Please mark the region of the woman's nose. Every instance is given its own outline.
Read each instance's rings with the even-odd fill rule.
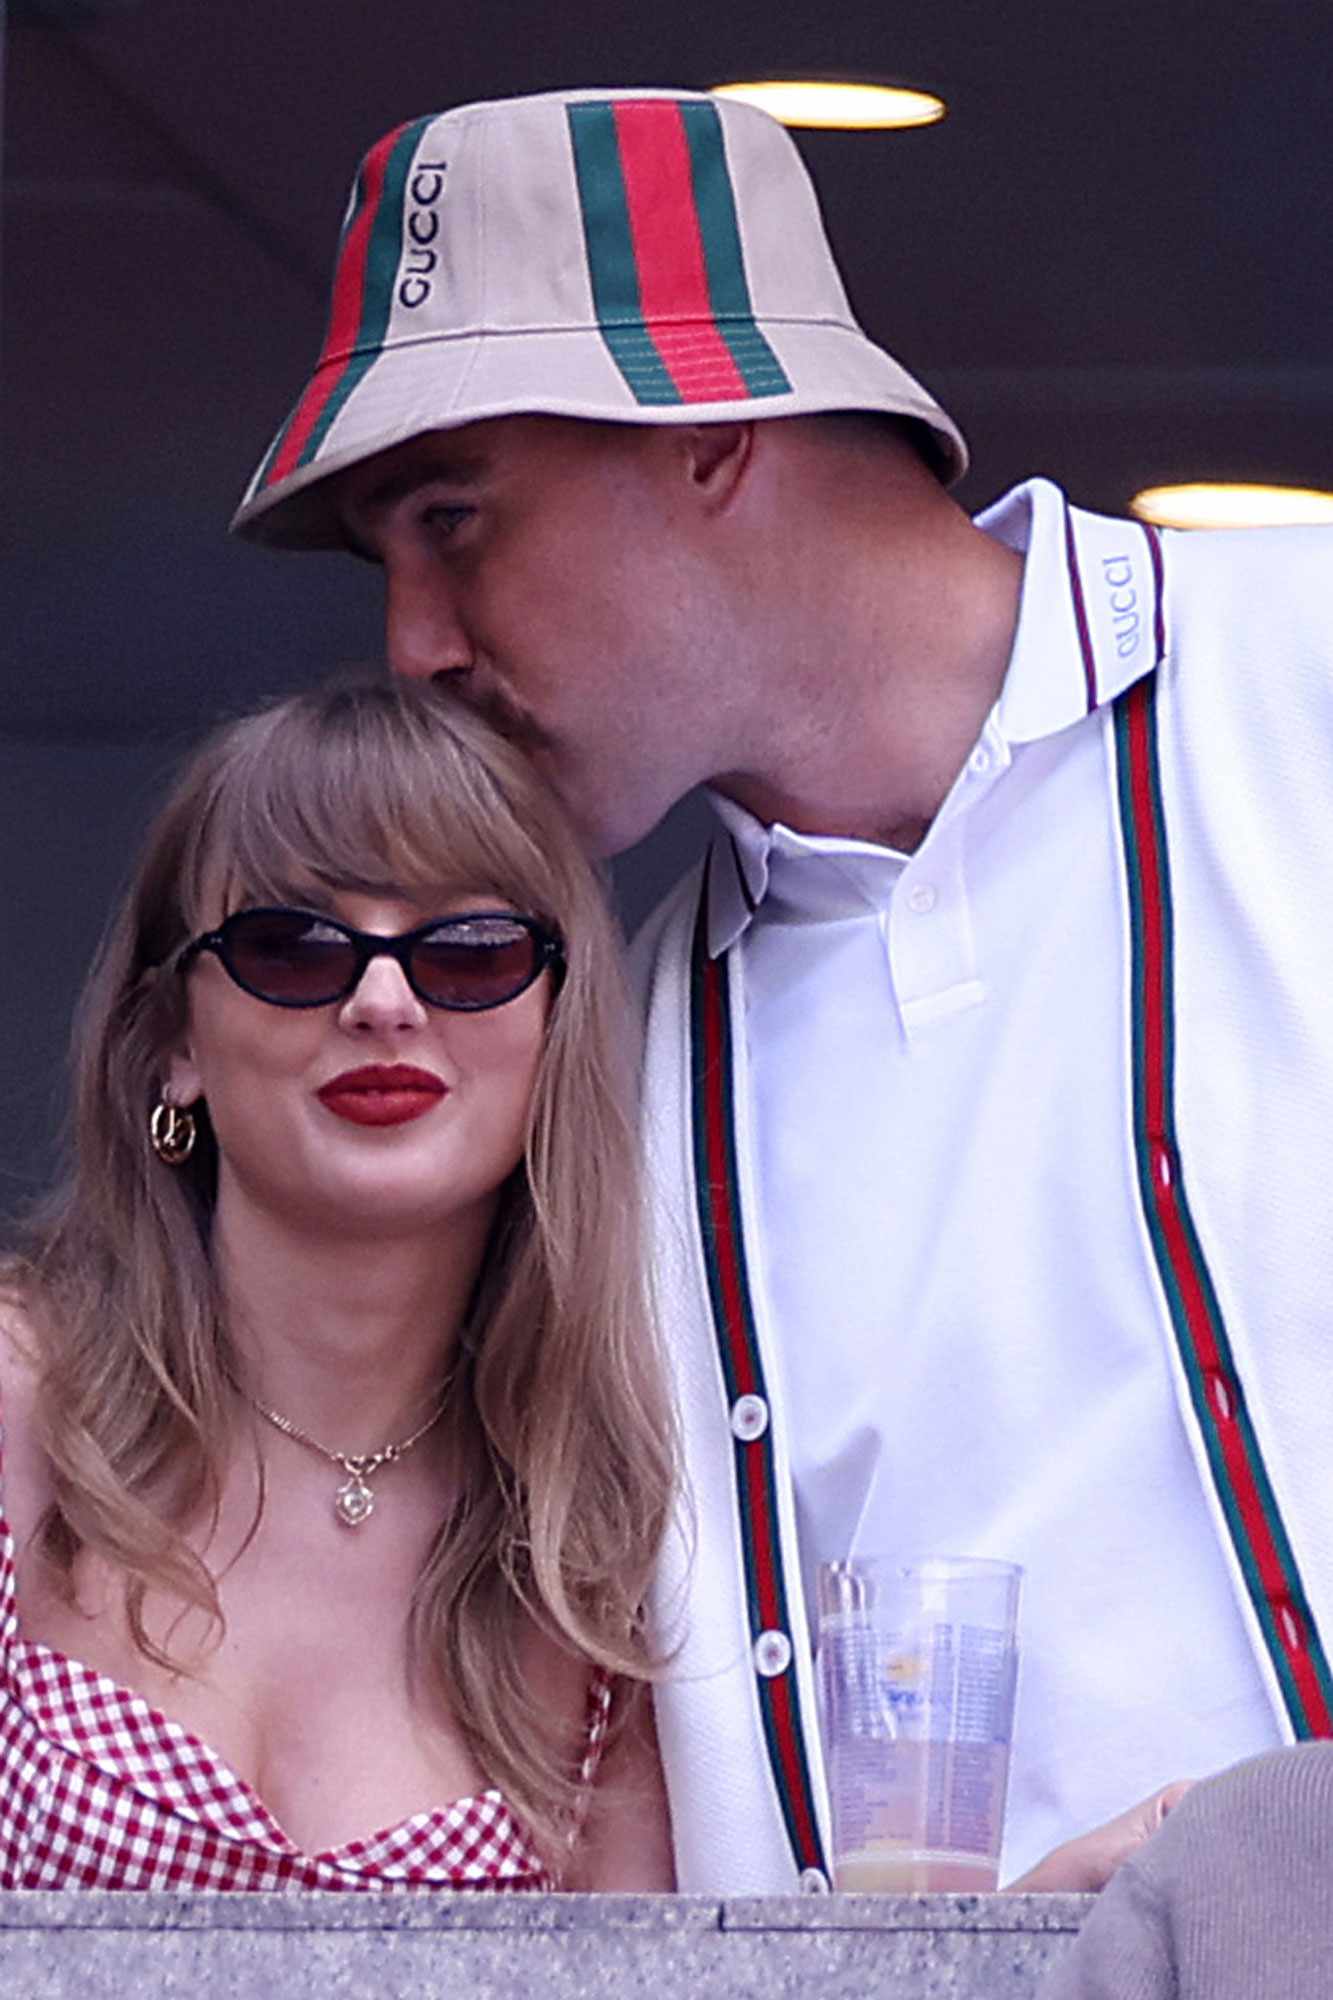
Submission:
[[[353,1032],[400,1032],[422,1027],[428,1018],[425,1006],[412,989],[401,966],[389,955],[379,955],[369,961],[356,987],[342,1004],[339,1025]]]

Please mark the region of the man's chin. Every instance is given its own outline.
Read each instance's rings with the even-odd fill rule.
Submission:
[[[652,833],[665,817],[665,810],[653,816],[627,809],[621,801],[606,801],[580,772],[576,759],[570,759],[550,736],[531,725],[510,736],[555,794],[573,824],[584,851],[595,861],[607,862],[629,851]]]

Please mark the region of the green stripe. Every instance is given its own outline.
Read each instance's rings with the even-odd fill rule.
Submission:
[[[708,901],[707,876],[711,871],[711,856],[701,900],[693,953],[691,1025],[694,1088],[693,1143],[696,1197],[705,1255],[704,1261],[719,1355],[729,1405],[741,1394],[731,1341],[713,1211],[714,1194],[708,1143],[707,996],[710,971],[703,931]],[[743,1568],[750,1632],[756,1636],[762,1628],[753,1519],[747,1499],[744,1453],[749,1448],[740,1440],[734,1440],[736,1490],[743,1547]],[[725,1194],[728,1200],[736,1184],[730,1120],[724,1121]],[[726,1005],[721,1010],[722,1032],[719,1059],[725,1077],[731,1077],[730,1018]],[[770,1756],[776,1770],[780,1770],[776,1743],[770,1743]]]
[[[706,962],[696,949],[692,983],[694,990],[691,1011],[691,1034],[694,1102],[693,1145],[696,1196],[705,1254],[705,1268],[715,1328],[723,1335],[727,1322],[712,1206],[708,1192],[711,1186],[711,1169],[709,1157],[706,1082]],[[729,1339],[722,1337],[718,1342],[728,1401],[733,1403],[740,1392]]]
[[[643,310],[613,111],[609,104],[584,104],[567,106],[593,303],[604,342],[636,401],[644,405],[679,404],[683,401],[643,323]]]
[[[758,397],[791,392],[791,384],[767,340],[755,325],[719,111],[713,104],[690,103],[679,106],[689,149],[693,191],[702,237],[711,307],[720,332],[751,395]]]
[[[423,133],[434,121],[433,113],[408,124],[394,147],[386,167],[379,203],[372,225],[364,273],[362,312],[353,353],[298,459],[298,467],[313,461],[338,414],[379,357],[391,317],[394,288],[402,252],[402,213],[410,166]]]
[[[1165,1135],[1174,1147],[1174,918],[1167,839],[1162,804],[1159,768],[1158,731],[1154,681],[1144,703],[1145,736],[1149,779],[1148,793],[1154,854],[1160,858],[1160,896],[1162,916],[1162,958],[1160,972],[1163,995],[1162,1026],[1163,1115],[1167,1130]]]
[[[1136,1161],[1142,1205],[1191,1399],[1234,1548],[1297,1736],[1312,1734],[1303,1699],[1278,1629],[1237,1494],[1233,1488],[1187,1310],[1158,1209],[1147,1120],[1145,989],[1147,965],[1142,889],[1144,867],[1133,800],[1128,706],[1136,691],[1132,689],[1115,702],[1117,786],[1131,916],[1132,1008]],[[1159,865],[1163,947],[1163,1138],[1172,1152],[1177,1209],[1186,1248],[1202,1297],[1220,1363],[1228,1376],[1242,1448],[1292,1604],[1305,1626],[1313,1669],[1328,1702],[1333,1693],[1320,1638],[1252,1424],[1219,1304],[1186,1196],[1175,1133],[1174,1104],[1173,907],[1159,766],[1155,684],[1145,703],[1149,807]]]
[[[1146,1132],[1146,1082],[1143,968],[1145,957],[1144,924],[1141,867],[1133,809],[1128,713],[1123,696],[1114,706],[1117,788],[1129,903],[1132,965],[1131,1014],[1135,1148]]]
[[[1133,799],[1130,702],[1136,691],[1132,688],[1115,703],[1118,792],[1131,915],[1134,1144],[1141,1203],[1179,1354],[1217,1492],[1251,1600],[1260,1619],[1290,1713],[1300,1708],[1238,1503],[1231,1487],[1221,1444],[1206,1397],[1206,1390],[1183,1296],[1158,1209],[1148,1124],[1146,1004],[1147,955],[1143,889],[1144,863]],[[1162,865],[1163,947],[1170,941],[1169,878],[1156,772],[1155,711],[1150,703],[1146,717],[1151,770],[1150,807]],[[1173,1071],[1169,1064],[1173,1048],[1173,1024],[1170,1020],[1170,955],[1166,949],[1163,964],[1165,992],[1162,1050],[1168,1061],[1163,1078],[1164,1138],[1176,1152],[1172,1128]]]
[[[252,492],[258,494],[268,482],[272,465],[280,453],[290,432],[306,402],[310,388],[309,383],[275,437],[252,484]],[[365,162],[358,171],[340,232],[337,251],[334,262],[333,294],[336,298],[337,285],[348,236],[363,206]],[[327,331],[316,364],[318,374],[328,336]]]
[[[738,1394],[712,1209],[717,1193],[711,1182],[708,1152],[707,987],[711,972],[705,936],[712,858],[711,853],[704,874],[692,948],[690,1024],[695,1191],[716,1340],[730,1403]],[[715,971],[719,982],[721,1031],[718,1061],[721,1069],[725,1184],[721,1192],[732,1224],[742,1322],[757,1394],[768,1396],[754,1325],[740,1207],[732,1094],[734,1071],[731,1010],[725,958]],[[759,1450],[773,1540],[769,1548],[778,1618],[785,1632],[790,1624],[785,1575],[778,1539],[779,1518],[772,1432],[751,1444],[734,1440],[735,1491],[741,1532],[743,1569],[750,1633],[756,1639],[764,1626],[758,1579],[759,1555],[746,1475],[747,1454]],[[796,1808],[774,1716],[775,1684],[759,1677],[759,1713],[788,1839],[798,1868],[812,1861],[827,1873],[827,1859],[822,1852],[795,1659],[788,1669],[798,1783],[802,1788],[816,1849],[809,1858],[804,1854]]]

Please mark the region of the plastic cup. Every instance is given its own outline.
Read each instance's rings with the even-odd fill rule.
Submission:
[[[832,1812],[835,1887],[848,1891],[992,1891],[997,1886],[1017,1670],[1017,1617],[1021,1568],[983,1559],[924,1557],[909,1562],[873,1557],[820,1565],[818,1682]]]

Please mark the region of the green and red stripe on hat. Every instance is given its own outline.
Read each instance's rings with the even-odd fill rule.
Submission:
[[[569,105],[568,112],[594,305],[603,338],[638,403],[722,403],[789,392],[792,385],[754,318],[721,122],[715,106],[700,101],[623,100]]]
[[[314,460],[334,420],[378,356],[388,328],[401,250],[405,194],[417,145],[434,118],[427,116],[395,127],[374,146],[362,162],[340,242],[326,336],[309,385],[273,445],[254,485],[259,492]]]

